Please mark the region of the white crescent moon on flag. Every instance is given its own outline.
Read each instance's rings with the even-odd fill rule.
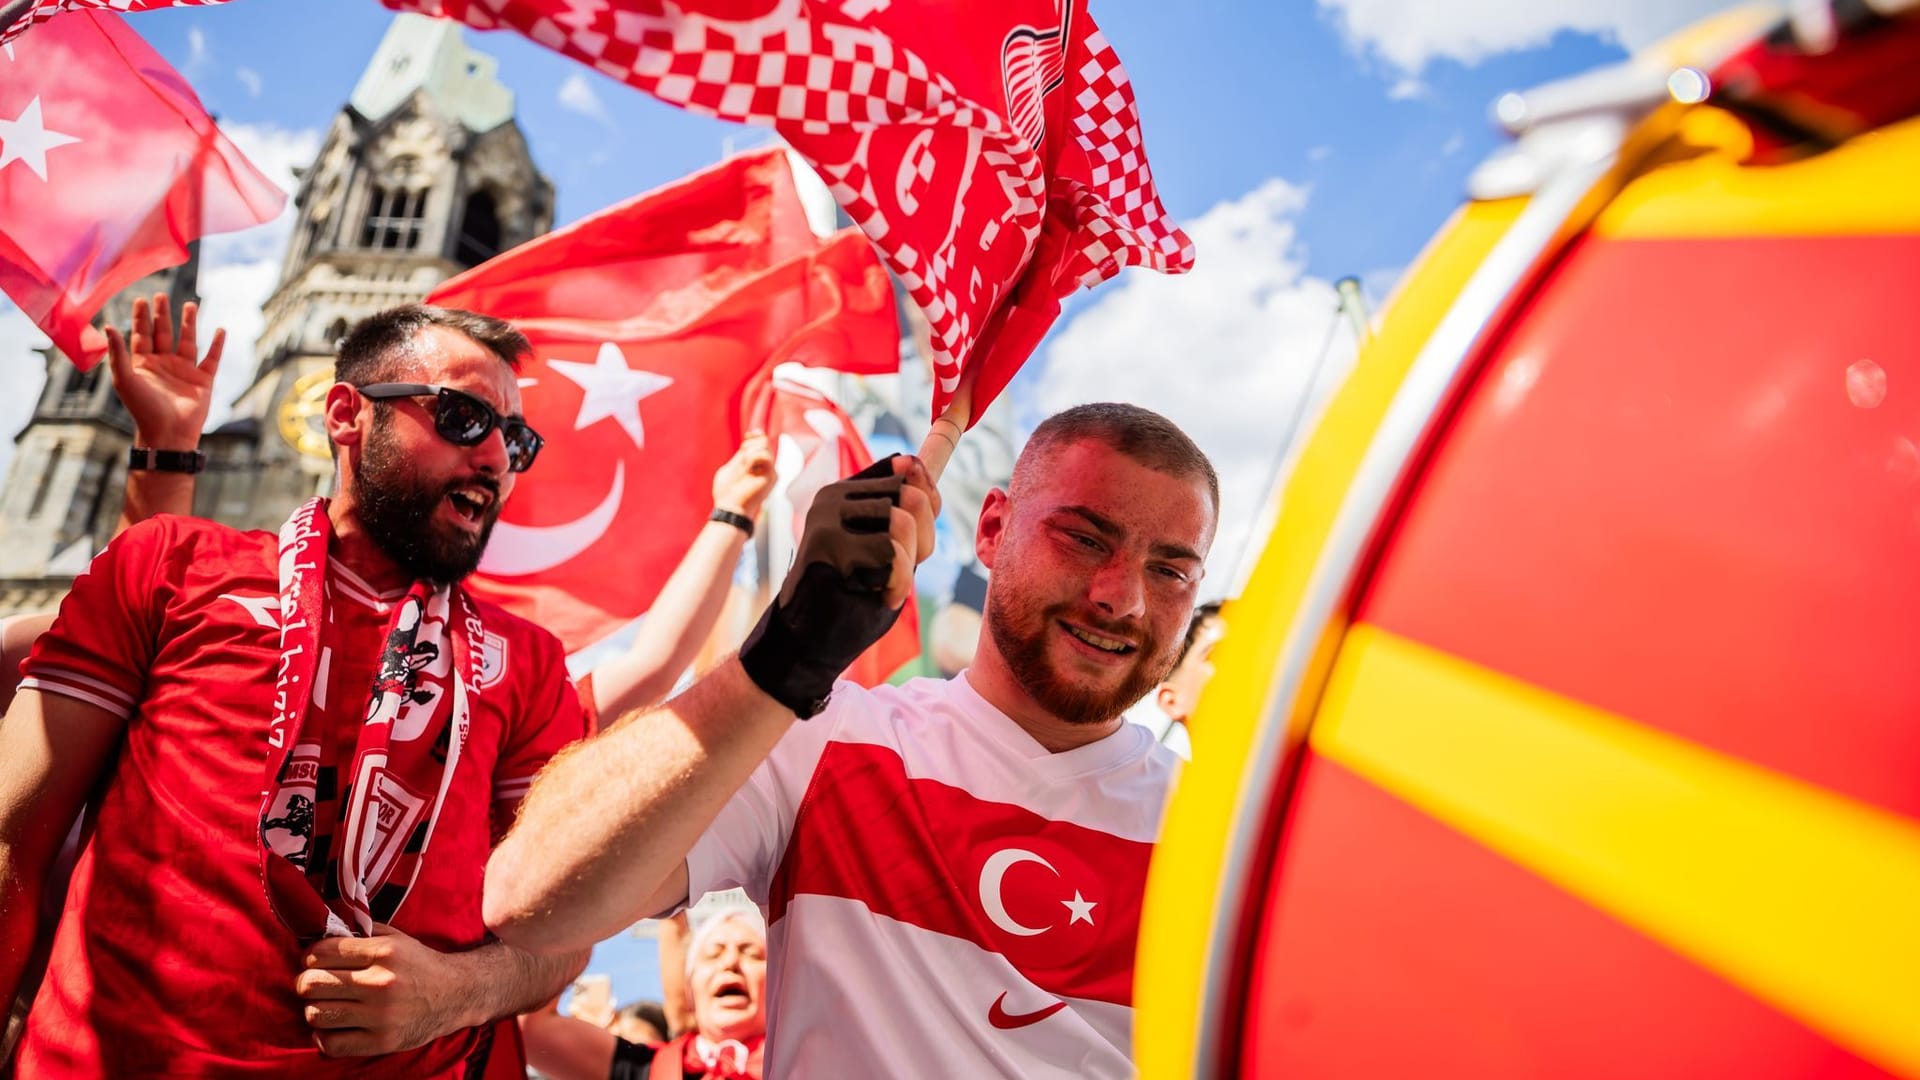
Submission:
[[[497,522],[479,565],[479,571],[496,576],[519,576],[540,573],[560,565],[582,553],[602,536],[617,515],[624,488],[624,461],[616,462],[616,470],[610,490],[601,502],[585,515],[573,521],[551,526],[528,526]]]
[[[1033,862],[1043,866],[1058,876],[1058,871],[1044,858],[1024,849],[1008,848],[997,852],[987,860],[982,870],[979,884],[980,902],[988,918],[1003,931],[1019,936],[1033,936],[1043,933],[1052,927],[1030,928],[1013,920],[1005,908],[1001,891],[1002,877],[1012,866],[1025,862]]]

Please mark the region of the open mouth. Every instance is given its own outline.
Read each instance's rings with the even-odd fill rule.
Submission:
[[[468,485],[449,492],[447,499],[457,517],[468,524],[479,525],[484,521],[487,510],[493,504],[495,497],[493,492],[480,485]]]
[[[724,979],[715,985],[712,994],[713,1000],[744,1006],[751,1005],[751,998],[744,981],[736,977]]]
[[[1072,637],[1094,649],[1110,655],[1123,656],[1136,651],[1137,646],[1123,639],[1110,637],[1061,621],[1060,626]]]

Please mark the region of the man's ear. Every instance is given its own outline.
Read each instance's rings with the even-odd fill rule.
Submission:
[[[330,389],[324,402],[323,417],[328,436],[335,447],[356,446],[362,439],[360,424],[362,398],[354,388],[348,384],[336,382]]]
[[[975,532],[975,543],[976,555],[982,566],[991,569],[998,546],[1005,530],[1011,507],[1009,494],[1003,489],[995,487],[989,491],[984,500]]]
[[[1156,703],[1165,714],[1177,720],[1184,718],[1177,715],[1175,711],[1178,704],[1178,693],[1169,683],[1161,683],[1157,688],[1155,694]]]

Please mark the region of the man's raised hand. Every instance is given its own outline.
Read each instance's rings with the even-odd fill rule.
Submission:
[[[225,330],[217,330],[203,360],[199,355],[197,340],[197,303],[183,304],[177,336],[171,319],[167,295],[157,292],[150,303],[145,297],[134,300],[131,334],[124,338],[116,327],[107,326],[108,354],[115,389],[135,422],[136,445],[158,449],[195,450],[212,404],[213,388],[225,342]]]

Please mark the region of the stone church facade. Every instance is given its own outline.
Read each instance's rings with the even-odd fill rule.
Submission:
[[[455,23],[402,14],[396,17],[294,193],[297,218],[277,287],[265,304],[250,386],[235,400],[230,419],[201,440],[209,461],[196,486],[195,513],[244,529],[276,529],[302,500],[331,490],[333,471],[319,410],[330,383],[334,345],[354,321],[385,308],[422,299],[439,282],[551,228],[555,189],[534,165],[494,58],[469,49]],[[84,374],[49,348],[47,381],[0,492],[0,615],[49,610],[111,533],[120,513],[132,423],[114,393],[105,363]],[[101,319],[127,325],[133,296],[166,290],[176,309],[196,293],[197,259],[150,277],[110,301]]]

